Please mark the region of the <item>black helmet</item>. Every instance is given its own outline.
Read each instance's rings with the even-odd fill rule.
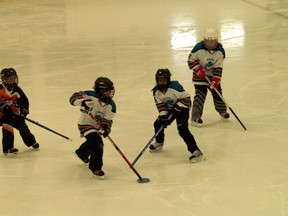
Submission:
[[[106,103],[107,102],[114,96],[115,92],[114,86],[112,81],[109,79],[105,77],[98,77],[95,82],[94,85],[94,90],[98,95],[100,99],[101,100]]]
[[[158,69],[156,73],[155,78],[155,79],[158,84],[159,79],[167,79],[169,83],[171,79],[171,74],[169,70],[170,69],[165,68],[167,69]]]
[[[171,80],[171,74],[169,70],[169,69],[165,68],[167,69],[158,69],[155,75],[155,79],[158,86],[161,92],[162,91],[166,91]],[[161,79],[167,80],[167,84],[163,85],[162,83],[160,86],[159,81],[159,80],[163,80]]]
[[[18,85],[18,76],[16,70],[12,68],[6,68],[2,69],[1,73],[1,77],[2,83],[8,90],[10,90],[14,87]],[[7,82],[9,77],[14,77],[15,79],[14,83],[10,84]]]

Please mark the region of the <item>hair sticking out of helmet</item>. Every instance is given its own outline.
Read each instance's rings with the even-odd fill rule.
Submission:
[[[110,99],[113,98],[114,94],[115,94],[115,90],[114,85],[112,81],[106,77],[98,77],[95,82],[94,85],[94,90],[98,95],[100,100],[104,102],[105,103],[109,102]]]
[[[169,70],[169,69],[165,68],[167,69],[158,69],[155,75],[155,79],[158,87],[161,92],[166,92],[166,91],[168,88],[169,84],[171,80],[171,74]]]
[[[9,91],[13,89],[14,87],[18,85],[18,76],[16,70],[12,68],[4,68],[3,70],[2,68],[1,75],[1,79],[2,83]]]
[[[205,46],[208,50],[211,50],[216,48],[218,43],[218,31],[216,29],[212,28],[207,28],[204,33],[203,37]]]

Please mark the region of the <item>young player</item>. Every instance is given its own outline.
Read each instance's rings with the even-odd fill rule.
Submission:
[[[3,140],[2,138],[3,151],[4,155],[11,154],[17,154],[18,149],[14,147],[14,132],[13,128],[19,130],[21,137],[26,146],[38,149],[39,145],[36,141],[34,135],[30,131],[25,121],[25,117],[29,114],[29,102],[27,97],[20,87],[18,85],[18,76],[16,71],[12,68],[4,68],[1,72],[1,77],[2,83],[0,86],[0,121],[2,125],[2,132]]]
[[[115,91],[113,83],[111,80],[105,77],[100,77],[95,80],[94,86],[94,91],[92,90],[82,91],[74,93],[70,98],[71,105],[76,106],[81,106],[81,114],[80,118],[78,122],[78,128],[82,136],[85,137],[86,141],[80,145],[80,146],[75,152],[78,157],[85,163],[89,163],[89,168],[95,176],[96,176],[100,179],[104,179],[105,174],[102,169],[103,163],[103,144],[102,137],[107,137],[110,133],[113,120],[116,113],[116,105],[112,99],[114,95]],[[95,120],[88,114],[90,113],[95,116],[99,121],[103,130],[101,130],[99,126]]]
[[[195,140],[188,127],[189,111],[191,104],[190,94],[184,90],[181,84],[177,81],[171,81],[171,72],[167,69],[158,69],[155,76],[156,81],[156,85],[153,89],[153,95],[155,102],[157,108],[159,112],[159,117],[155,120],[154,124],[155,134],[163,124],[165,128],[172,123],[175,118],[179,135],[181,136],[187,146],[189,152],[192,154],[189,159],[191,163],[197,162],[201,160],[203,155],[197,145]],[[151,152],[162,150],[164,143],[164,127],[156,137],[156,142],[150,145],[149,148]],[[168,118],[172,115],[172,118]]]
[[[188,58],[188,64],[189,68],[193,71],[193,81],[195,89],[195,93],[192,110],[191,124],[198,127],[201,127],[203,123],[202,117],[204,105],[206,98],[208,88],[212,94],[214,105],[216,110],[220,115],[223,120],[227,120],[230,117],[225,104],[219,96],[214,89],[217,89],[222,95],[222,89],[220,84],[222,75],[223,67],[223,63],[225,56],[225,51],[222,45],[218,41],[218,33],[216,29],[212,28],[208,28],[204,34],[203,40],[195,45],[190,54]],[[206,76],[210,79],[211,85],[206,81]]]

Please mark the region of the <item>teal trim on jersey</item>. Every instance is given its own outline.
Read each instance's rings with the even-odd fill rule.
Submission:
[[[92,96],[96,98],[99,98],[98,94],[94,91],[92,90],[85,90],[87,91],[83,91],[89,96]],[[114,99],[110,99],[109,102],[109,103],[112,107],[112,112],[115,113],[116,113],[116,105],[114,101],[112,100]]]
[[[112,100],[114,99],[110,99],[109,103],[112,107],[112,112],[115,113],[116,113],[116,105],[114,101]]]
[[[200,41],[202,42],[197,43],[193,48],[191,52],[191,53],[195,53],[200,50],[202,49],[207,50],[207,48],[205,46],[204,41]]]
[[[187,106],[191,106],[191,98],[190,97],[186,97],[188,98],[183,98],[178,100],[183,104]]]
[[[183,92],[184,90],[183,86],[177,81],[171,81],[168,88],[171,88],[177,90],[179,92]]]
[[[103,128],[103,125],[107,125],[109,129],[110,129],[112,125],[112,121],[110,120],[104,119],[106,118],[101,118],[100,122]]]
[[[183,92],[184,90],[183,86],[177,81],[170,81],[168,88],[174,89],[179,92]],[[156,91],[158,90],[160,91],[158,87],[158,85],[157,85],[151,90],[153,91],[153,95],[155,95]]]
[[[72,96],[71,96],[69,100],[70,104],[74,106],[74,101],[78,99],[82,99],[83,98],[82,94],[79,94],[79,92],[74,93]]]
[[[217,51],[217,50],[221,52],[222,52],[223,56],[223,58],[226,58],[226,54],[224,49],[222,45],[223,44],[218,43],[218,44],[215,50]]]
[[[98,98],[100,97],[98,95],[95,91],[91,90],[87,90],[83,92],[89,96],[92,96]]]
[[[154,96],[156,92],[158,90],[159,90],[157,85],[157,83],[153,89],[152,88],[153,94]]]
[[[200,50],[202,49],[207,50],[208,50],[205,46],[204,41],[200,41],[202,42],[197,43],[192,50],[191,53],[195,53]],[[217,51],[218,51],[222,52],[223,56],[224,59],[226,56],[225,50],[224,49],[222,45],[223,44],[218,43],[215,49],[212,50]]]

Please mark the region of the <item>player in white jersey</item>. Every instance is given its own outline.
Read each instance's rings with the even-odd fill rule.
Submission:
[[[74,93],[70,98],[71,105],[76,106],[81,106],[81,114],[80,118],[78,122],[78,127],[80,134],[86,138],[86,140],[75,152],[80,159],[85,163],[89,163],[89,168],[95,176],[99,177],[100,179],[104,179],[105,172],[102,170],[103,162],[103,142],[101,136],[106,137],[109,135],[113,121],[113,119],[116,113],[116,105],[112,99],[114,95],[115,91],[113,83],[111,80],[105,77],[100,77],[95,80],[94,86],[94,91],[92,90],[82,91]],[[102,130],[97,123],[97,122],[88,114],[90,113],[98,119],[101,124]]]
[[[197,145],[195,140],[188,127],[189,111],[191,104],[190,94],[186,91],[178,81],[171,81],[171,72],[167,69],[158,69],[155,76],[156,81],[156,85],[153,89],[153,95],[155,102],[157,108],[159,112],[159,117],[155,120],[154,125],[155,133],[160,129],[163,124],[164,127],[159,133],[156,137],[156,142],[150,145],[149,148],[151,152],[162,150],[164,143],[164,131],[166,127],[172,123],[175,118],[179,135],[181,136],[187,146],[189,152],[192,154],[189,159],[192,162],[197,162],[202,159],[203,155]],[[171,119],[169,117],[172,115]]]
[[[195,45],[190,54],[188,58],[188,64],[189,68],[193,71],[193,81],[195,89],[195,94],[193,103],[191,120],[191,124],[198,127],[202,126],[203,122],[202,118],[204,105],[206,98],[208,89],[211,91],[215,108],[220,115],[223,120],[226,120],[230,117],[225,104],[219,96],[214,89],[215,88],[222,94],[221,82],[223,67],[223,62],[225,58],[225,51],[221,43],[218,42],[218,34],[217,29],[209,28],[205,31],[203,40]],[[206,80],[205,75],[209,78],[211,82],[211,86]]]

